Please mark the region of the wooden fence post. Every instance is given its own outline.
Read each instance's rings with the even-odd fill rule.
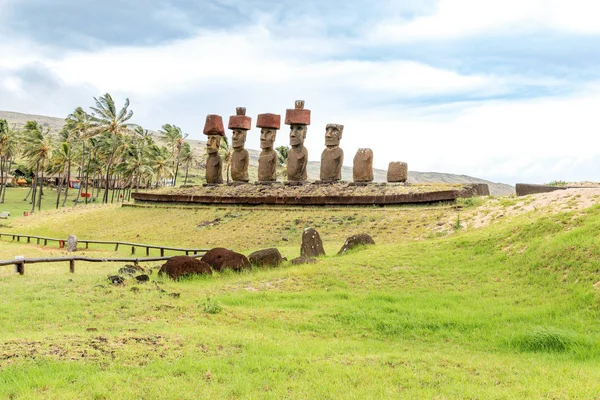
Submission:
[[[160,251],[161,257],[164,257],[164,248],[161,248]]]
[[[150,248],[148,247],[146,247],[146,256],[149,256],[150,252]]]
[[[118,251],[119,243],[116,243],[115,250],[115,252]]]
[[[132,246],[132,250],[131,254],[135,254],[136,249],[135,246]]]
[[[73,273],[75,272],[75,261],[76,260],[72,259],[69,261],[70,265],[70,272]]]
[[[17,271],[20,275],[24,275],[25,271],[25,262],[23,261],[17,263]]]
[[[29,235],[27,238],[27,243],[29,244],[31,240],[31,238]]]
[[[47,246],[47,239],[44,239],[44,246]]]

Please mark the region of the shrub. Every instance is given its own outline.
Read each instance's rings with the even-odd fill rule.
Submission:
[[[520,351],[533,352],[564,352],[570,349],[573,345],[577,344],[577,342],[572,335],[554,328],[549,328],[539,327],[530,332],[519,336],[513,341],[513,345]]]
[[[204,312],[210,314],[217,314],[221,312],[222,310],[222,305],[216,300],[209,297],[203,304]]]

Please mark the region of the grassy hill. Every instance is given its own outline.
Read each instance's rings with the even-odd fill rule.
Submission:
[[[415,183],[485,183],[489,185],[490,193],[494,196],[507,196],[515,193],[514,187],[506,184],[491,182],[483,179],[462,175],[458,175],[445,173],[425,172],[409,171],[409,181]],[[61,129],[64,120],[57,118],[17,113],[12,112],[0,111],[0,119],[6,119],[9,123],[14,124],[18,127],[22,127],[26,121],[31,120],[39,121],[42,125],[50,127],[52,132],[57,132]],[[250,180],[256,180],[257,176],[258,158],[261,151],[249,149],[251,159],[250,164]],[[318,180],[320,177],[320,162],[310,161],[307,168],[308,176],[310,180]],[[189,140],[195,153],[198,157],[202,157],[205,153],[205,142],[196,140]],[[374,174],[375,181],[380,182],[385,182],[387,178],[387,171],[383,170],[375,169]],[[343,179],[347,181],[352,181],[352,167],[344,166],[342,172]],[[191,172],[194,177],[198,175],[199,171],[195,170]],[[197,179],[192,179],[192,183],[197,184],[201,182]],[[156,137],[160,136],[154,132]]]
[[[14,276],[11,267],[0,267],[0,326],[0,398],[12,398],[268,398],[595,398],[600,391],[600,302],[598,268],[600,213],[600,191],[580,189],[523,198],[467,199],[454,206],[378,208],[253,208],[211,207],[166,209],[105,206],[47,212],[12,222],[1,230],[59,235],[74,233],[87,238],[110,238],[167,244],[228,247],[248,253],[259,248],[278,246],[286,257],[298,256],[301,231],[308,225],[319,229],[328,255],[314,265],[256,269],[243,274],[224,273],[175,283],[153,275],[150,285],[127,281],[124,286],[111,286],[105,278],[120,266],[78,264],[76,275],[68,274],[68,265],[29,265],[25,276]],[[3,241],[0,257],[62,255],[59,249]],[[370,232],[378,244],[343,256],[334,255],[347,235]],[[112,256],[112,250],[102,249],[83,254]]]

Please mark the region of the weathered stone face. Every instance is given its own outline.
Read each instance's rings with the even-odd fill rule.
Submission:
[[[408,171],[407,164],[403,162],[391,162],[389,165],[387,175],[387,181],[391,183],[406,182],[408,178]]]
[[[294,147],[295,146],[300,146],[304,144],[304,141],[306,137],[307,131],[307,125],[291,125],[290,134],[290,145]]]
[[[69,235],[67,241],[67,248],[68,252],[72,252],[77,251],[78,241],[76,236],[74,235]]]
[[[277,129],[268,128],[262,128],[261,130],[260,143],[262,149],[271,149],[274,147],[274,143],[276,138]]]
[[[374,180],[373,167],[373,153],[371,149],[361,148],[357,152],[354,158],[353,167],[353,182],[371,182]]]
[[[217,135],[209,135],[207,141],[207,153],[210,154],[214,154],[218,153],[220,145],[221,140],[221,136]]]
[[[222,173],[222,162],[221,158],[218,154],[218,152],[214,153],[209,153],[207,158],[206,167],[206,180],[208,184],[223,184]]]
[[[294,146],[289,150],[288,154],[287,167],[288,175],[287,180],[290,182],[301,182],[307,180],[307,172],[308,150],[302,145],[298,146]]]
[[[339,146],[343,131],[344,126],[337,124],[328,124],[326,128],[325,141],[326,146],[330,147],[331,146]]]
[[[339,145],[343,130],[343,125],[335,124],[328,124],[326,127],[325,139],[326,147],[322,154],[321,160],[320,179],[324,181],[332,182],[341,180],[341,172],[344,154]]]
[[[272,182],[276,181],[277,176],[276,172],[277,162],[277,154],[272,148],[264,148],[260,155],[258,165],[258,181],[263,182]]]
[[[246,141],[247,131],[243,129],[234,129],[232,133],[232,147],[235,149],[244,147]]]

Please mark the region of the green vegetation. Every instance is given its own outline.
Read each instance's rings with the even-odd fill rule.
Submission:
[[[299,236],[306,225],[317,226],[329,255],[314,265],[259,268],[243,274],[225,273],[174,282],[153,275],[149,285],[128,280],[124,286],[111,286],[105,279],[118,265],[78,265],[76,275],[68,274],[68,265],[30,265],[25,276],[15,276],[11,267],[0,267],[0,327],[0,398],[266,398],[596,398],[600,390],[600,308],[598,267],[600,207],[549,215],[534,211],[481,229],[461,229],[451,235],[424,239],[440,221],[456,221],[457,215],[453,207],[374,209],[239,209],[231,208],[167,209],[106,206],[53,212],[13,222],[13,230],[62,235],[70,231],[86,237],[108,237],[169,244],[214,244],[246,251],[277,245],[288,258],[298,254]],[[346,236],[363,231],[374,234],[377,245],[343,256],[334,256]],[[0,256],[57,254],[61,251],[2,241]],[[110,254],[107,250],[88,254]]]
[[[95,105],[91,107],[89,113],[78,107],[65,118],[65,122],[60,132],[51,132],[49,128],[36,121],[27,121],[21,129],[9,125],[6,120],[0,120],[0,204],[4,202],[4,193],[9,186],[26,185],[26,180],[31,181],[32,199],[30,212],[41,211],[44,187],[56,187],[56,208],[66,205],[70,187],[78,187],[77,200],[82,193],[101,198],[104,204],[118,202],[130,198],[131,191],[143,188],[176,185],[180,166],[185,166],[185,183],[188,183],[189,170],[195,159],[190,143],[184,142],[188,135],[175,125],[165,124],[158,142],[154,140],[151,133],[139,126],[130,122],[134,113],[129,108],[129,99],[125,100],[123,107],[119,110],[109,93],[94,99]],[[87,204],[89,197],[85,195],[82,201]]]
[[[568,182],[559,180],[557,181],[552,181],[546,185],[553,186],[567,186],[568,184]]]

